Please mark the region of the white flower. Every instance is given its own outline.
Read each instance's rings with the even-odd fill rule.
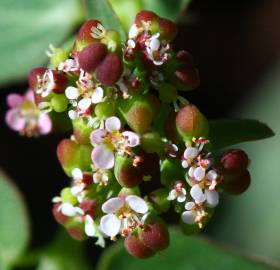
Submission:
[[[100,228],[103,233],[113,239],[116,235],[120,233],[121,235],[125,236],[135,228],[142,225],[144,221],[143,221],[148,211],[148,206],[146,202],[141,198],[135,195],[130,195],[123,198],[116,197],[108,200],[102,206],[102,211],[107,214],[101,218],[100,223]]]
[[[109,177],[107,172],[105,171],[107,170],[98,169],[95,173],[94,171],[93,178],[93,182],[96,184],[102,185],[106,186],[107,185],[109,181]]]
[[[184,168],[188,168],[192,163],[194,159],[198,156],[199,152],[199,151],[196,147],[192,147],[188,146],[185,150],[183,156],[182,167]]]
[[[176,183],[174,187],[169,193],[168,198],[167,196],[167,200],[173,200],[177,199],[178,203],[183,202],[186,200],[186,190],[183,186],[181,182],[178,183]]]
[[[58,65],[58,70],[61,71],[65,72],[66,73],[71,72],[75,72],[79,71],[79,66],[77,60],[73,59],[68,59],[62,62]]]
[[[218,192],[214,190],[210,190],[206,189],[203,191],[203,190],[199,185],[198,183],[191,188],[190,193],[191,197],[194,199],[197,204],[200,204],[206,202],[208,207],[209,207],[213,208],[217,206],[219,202],[219,194]]]
[[[78,200],[80,203],[83,199],[85,194],[84,195],[84,190],[86,187],[85,183],[83,181],[83,175],[82,171],[78,168],[76,168],[72,170],[72,175],[74,182],[74,184],[71,188],[71,192]]]
[[[104,248],[105,247],[105,243],[104,238],[100,232],[98,227],[95,223],[91,216],[90,215],[86,215],[85,218],[85,234],[90,237],[96,237],[98,238],[95,244],[100,246]]]
[[[72,204],[68,202],[64,202],[63,204],[62,202],[58,209],[59,210],[60,210],[62,214],[66,216],[73,217],[77,215],[84,215],[84,211],[80,208],[72,205]]]
[[[164,47],[160,42],[159,39],[158,39],[160,35],[161,34],[157,33],[153,35],[150,38],[145,41],[146,49],[147,54],[149,58],[153,61],[154,65],[161,65],[168,59],[169,55],[167,52],[169,50],[169,46],[167,43]]]
[[[42,96],[42,97],[46,97],[51,93],[55,86],[54,77],[54,75],[51,69],[48,69],[44,74],[42,77],[38,77],[38,88],[36,89],[36,93]]]
[[[105,124],[105,129],[97,129],[92,132],[90,136],[91,143],[95,146],[92,152],[92,160],[96,168],[105,169],[111,169],[114,165],[114,153],[125,154],[131,155],[130,148],[137,146],[140,142],[140,138],[135,132],[129,131],[120,132],[121,125],[121,121],[117,117],[113,116],[106,119]]]

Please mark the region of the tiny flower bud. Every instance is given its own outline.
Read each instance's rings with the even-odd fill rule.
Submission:
[[[120,36],[119,36],[118,32],[112,30],[108,30],[106,33],[105,37],[100,41],[107,46],[107,48],[110,52],[114,52],[118,49],[121,44],[120,40]]]
[[[220,162],[224,170],[230,172],[236,172],[236,173],[245,171],[247,168],[249,164],[249,160],[247,155],[244,151],[236,149],[232,149],[225,152],[222,156],[220,160]]]
[[[54,48],[54,51],[51,57],[51,60],[50,58],[52,68],[56,69],[59,65],[62,62],[68,59],[69,56],[67,52],[64,50],[60,48]]]
[[[154,251],[159,251],[164,249],[168,247],[169,245],[169,233],[167,228],[165,224],[161,221],[155,221],[145,226],[145,227],[141,232],[140,234],[140,238],[143,244]]]
[[[92,147],[88,145],[79,145],[73,141],[69,139],[63,139],[59,144],[57,148],[57,155],[60,162],[65,172],[68,176],[72,176],[72,170],[75,168],[79,168],[83,171],[87,171],[90,170],[91,161],[91,157]]]
[[[54,94],[54,95],[51,99],[51,106],[55,112],[59,112],[57,113],[63,112],[67,109],[68,103],[69,101],[64,94]]]
[[[60,194],[61,197],[63,202],[68,202],[72,204],[73,205],[77,204],[77,202],[78,202],[76,197],[72,194],[71,190],[72,189],[68,187],[63,189],[62,190]]]
[[[172,21],[168,19],[160,19],[159,22],[160,34],[160,38],[164,40],[170,41],[174,39],[176,37],[177,33],[177,28],[176,24]]]
[[[59,210],[60,206],[60,203],[55,203],[57,204],[54,204],[52,209],[52,213],[56,221],[62,225],[64,225],[69,219],[70,218],[61,213],[60,208]]]
[[[167,200],[168,194],[169,193],[167,189],[163,188],[158,188],[160,189],[155,190],[148,195],[148,199],[150,203],[151,203],[153,207],[158,213],[162,213],[167,212],[170,207],[170,202],[171,201]]]
[[[246,191],[250,185],[251,181],[251,179],[250,174],[248,170],[245,170],[242,174],[236,175],[225,175],[223,185],[225,193],[226,192],[233,195],[238,195]]]
[[[82,118],[78,118],[72,121],[73,127],[73,133],[77,142],[80,144],[89,144],[90,142],[90,135],[92,131],[92,128],[88,126],[88,124]]]
[[[110,52],[98,66],[96,69],[96,76],[97,78],[103,85],[107,86],[111,86],[116,83],[119,79],[123,71],[123,67],[122,62],[118,55],[111,53]]]
[[[103,119],[105,119],[111,116],[115,116],[116,106],[115,102],[110,100],[111,101],[107,101],[100,103],[98,103],[95,107],[94,112],[98,118]]]
[[[122,157],[124,156],[117,155],[116,157],[114,171],[115,176],[117,180],[121,186],[130,188],[134,187],[138,185],[142,182],[142,178],[143,176],[139,168],[138,168],[133,165],[133,161],[132,158]]]
[[[185,179],[184,172],[180,163],[175,160],[171,159],[165,159],[161,164],[160,168],[161,174],[161,183],[166,186],[170,186],[174,181],[176,179]]]
[[[79,54],[78,57],[78,61],[81,68],[85,71],[89,73],[90,73],[96,69],[96,68],[102,61],[105,57],[107,53],[107,49],[105,45],[101,43],[93,43],[84,48]]]
[[[204,116],[198,109],[195,105],[187,105],[179,110],[176,116],[176,124],[177,130],[184,140],[190,140],[194,137],[198,138],[201,137],[207,137],[209,128],[207,119]]]
[[[163,149],[163,143],[162,143],[160,134],[157,132],[150,132],[143,134],[141,138],[141,146],[145,152],[150,153],[162,153]]]
[[[154,118],[158,112],[160,104],[158,100],[155,96],[149,95],[134,95],[131,99],[127,100],[123,100],[119,105],[119,109],[125,119],[132,130],[136,132],[141,134],[148,131],[151,125]]]
[[[153,256],[155,252],[144,245],[136,236],[131,234],[125,238],[124,245],[126,249],[129,254],[135,257],[142,258],[142,259],[147,258]]]

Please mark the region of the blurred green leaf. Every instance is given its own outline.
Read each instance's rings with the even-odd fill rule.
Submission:
[[[58,46],[64,41],[81,19],[81,10],[77,0],[39,0],[41,1],[33,0],[24,1],[20,0],[0,0],[0,33],[1,37],[0,48],[0,55],[2,68],[0,74],[0,84],[11,83],[25,78],[30,69],[43,64],[48,60],[45,52],[51,42],[54,46]]]
[[[179,15],[188,5],[191,1],[192,0],[142,0],[143,4],[143,9],[148,10],[150,10],[156,13],[160,16],[166,18],[168,18],[172,20],[176,20],[179,16]]]
[[[122,41],[126,40],[126,34],[124,29],[119,19],[108,0],[82,0],[82,3],[84,3],[84,9],[87,17],[90,18],[100,20],[105,27],[109,29],[112,29],[116,31],[120,34]]]
[[[121,243],[117,243],[106,250],[100,260],[97,270],[113,270],[117,269],[132,270],[155,269],[168,270],[172,269],[181,270],[193,270],[197,269],[218,270],[238,270],[242,269],[251,270],[262,270],[275,269],[269,266],[245,258],[223,249],[204,239],[183,236],[185,235],[173,229],[171,232],[171,244],[169,248],[161,253],[151,258],[143,260],[135,258],[127,254]]]
[[[67,234],[65,230],[61,230],[61,231],[50,246],[43,251],[42,251],[40,256],[38,265],[36,270],[72,270],[89,270],[91,269],[85,257],[84,243],[79,242],[74,240]]]
[[[14,184],[0,171],[0,188],[1,192],[0,201],[0,267],[1,270],[10,269],[10,267],[21,254],[25,249],[28,243],[30,235],[29,226],[25,204],[19,192]]]
[[[214,148],[214,149],[218,149],[230,146],[242,142],[258,140],[274,136],[274,132],[265,124],[259,121],[255,120],[243,119],[245,120],[239,119],[227,119],[223,120],[214,120],[210,121],[210,140]]]

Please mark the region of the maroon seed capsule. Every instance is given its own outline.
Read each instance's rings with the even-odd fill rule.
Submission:
[[[226,192],[233,195],[238,195],[244,192],[249,188],[251,181],[251,179],[250,174],[248,170],[244,170],[246,171],[241,174],[228,178],[231,180],[227,181],[227,177],[225,177],[224,189],[225,191]]]
[[[100,25],[100,21],[91,19],[92,20],[87,20],[81,27],[78,33],[78,35],[77,40],[80,41],[87,43],[95,42],[98,41],[98,40],[94,38],[91,34],[92,34],[92,28],[96,27],[99,23]]]
[[[177,80],[177,87],[180,89],[178,90],[186,91],[193,90],[197,88],[200,84],[200,79],[198,69],[194,68],[182,67],[184,68],[180,68],[175,71],[175,76]]]
[[[59,203],[55,203],[57,204],[54,204],[52,209],[52,213],[54,217],[57,222],[63,225],[64,224],[68,221],[69,217],[68,217],[61,213],[60,209],[59,211],[60,204]]]
[[[229,150],[223,154],[220,160],[222,166],[225,171],[232,172],[236,172],[236,173],[245,171],[247,168],[249,164],[249,160],[247,155],[244,151],[236,149],[231,149],[233,150]]]
[[[96,69],[96,76],[97,78],[103,85],[107,86],[111,86],[116,83],[119,79],[123,71],[123,67],[122,62],[118,55],[111,53],[110,52],[98,66]]]
[[[96,68],[102,61],[105,57],[107,53],[107,48],[104,44],[100,43],[93,43],[84,48],[80,53],[78,57],[78,61],[81,68],[85,71],[89,73],[90,73],[96,69]]]
[[[174,39],[176,37],[177,33],[177,28],[176,24],[172,21],[168,19],[160,19],[159,22],[160,33],[160,37],[165,40],[170,41]]]
[[[146,246],[154,251],[159,251],[164,249],[168,247],[169,245],[169,234],[168,230],[164,224],[160,222],[156,221],[146,226],[142,232],[140,236],[140,238],[145,246]]]
[[[132,235],[130,235],[125,238],[124,245],[126,249],[129,254],[135,257],[144,259],[152,256],[156,253],[155,252],[147,247],[142,243],[140,241],[136,236]]]
[[[90,215],[94,220],[96,215],[96,211],[97,205],[96,200],[85,200],[80,203],[79,207],[84,211],[85,215]]]
[[[147,22],[156,22],[159,18],[154,12],[145,10],[140,11],[138,14],[137,13],[135,20],[135,25],[136,23],[137,27],[141,27],[143,25],[143,21],[144,23]]]

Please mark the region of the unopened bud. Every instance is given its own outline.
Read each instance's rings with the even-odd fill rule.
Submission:
[[[60,210],[60,203],[55,203],[57,204],[54,204],[52,209],[52,213],[56,221],[62,225],[64,225],[69,219],[69,217],[64,215]]]
[[[168,19],[161,19],[159,20],[160,38],[167,41],[171,41],[176,37],[177,33],[177,28],[176,24],[172,21]]]
[[[224,178],[223,185],[222,183],[225,192],[226,192],[233,195],[238,195],[246,191],[250,185],[251,181],[251,179],[250,174],[248,170],[245,170],[243,173],[235,175],[225,175]]]
[[[221,166],[222,164],[222,169],[228,172],[236,172],[234,173],[242,172],[246,170],[249,164],[249,160],[247,155],[244,151],[237,149],[233,149],[225,152],[222,156],[220,160]]]

